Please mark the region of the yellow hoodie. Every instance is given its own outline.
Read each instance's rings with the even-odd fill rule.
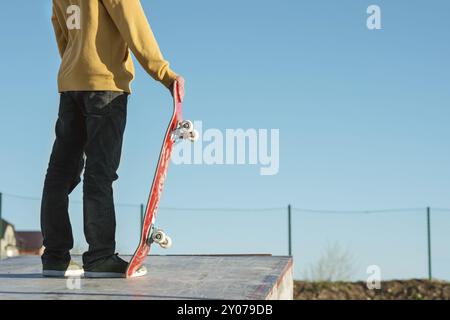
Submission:
[[[59,50],[62,60],[58,77],[58,87],[60,92],[69,91],[118,91],[131,92],[130,84],[134,77],[134,67],[130,52],[130,48],[139,62],[149,75],[169,88],[173,83],[177,75],[169,68],[169,64],[163,57],[139,0],[53,0],[53,10],[52,21]]]

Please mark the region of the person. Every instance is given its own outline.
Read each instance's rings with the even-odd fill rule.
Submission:
[[[106,277],[124,277],[128,264],[115,253],[115,233],[116,223],[112,183],[119,178],[116,172],[119,166],[123,138],[126,122],[128,96],[131,92],[130,85],[134,77],[134,68],[130,50],[148,74],[171,91],[177,80],[180,97],[184,96],[184,79],[173,72],[162,55],[139,0],[53,0],[52,22],[60,55],[62,59],[58,76],[58,88],[60,95],[59,111],[55,129],[56,135],[45,178],[41,206],[41,227],[45,249],[42,258],[43,276],[67,276]],[[73,236],[68,210],[68,196],[81,181],[80,175],[83,169],[83,220],[85,237],[89,247],[82,257],[83,267],[76,264],[71,258],[70,251],[73,247]],[[147,270],[141,269],[137,274],[144,275]]]

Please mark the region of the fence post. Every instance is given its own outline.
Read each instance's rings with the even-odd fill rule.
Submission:
[[[144,205],[142,204],[140,204],[140,229],[139,233],[140,233],[143,227],[144,213]]]
[[[289,203],[288,208],[288,252],[289,256],[292,256],[292,234],[291,221],[292,223],[291,216],[291,206]]]
[[[431,251],[431,230],[430,217],[431,211],[430,207],[427,207],[427,235],[428,255],[428,277],[430,281],[432,278],[432,270]]]

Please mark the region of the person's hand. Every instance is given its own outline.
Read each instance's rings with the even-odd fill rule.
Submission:
[[[180,102],[183,102],[185,93],[184,84],[185,86],[185,81],[183,77],[178,75],[174,83],[171,88],[171,92],[173,95],[173,87],[175,84],[176,81],[178,85],[178,87],[177,85],[178,91],[175,93],[179,95],[178,96],[180,100]]]

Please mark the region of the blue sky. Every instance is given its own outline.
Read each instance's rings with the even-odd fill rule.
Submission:
[[[209,253],[264,252],[286,255],[286,204],[301,208],[343,210],[440,207],[450,209],[450,144],[449,107],[450,95],[449,58],[450,2],[442,1],[299,1],[295,0],[269,1],[183,1],[143,0],[143,4],[162,51],[175,70],[186,78],[185,117],[203,121],[203,128],[263,128],[280,130],[280,172],[274,176],[260,176],[258,165],[230,166],[182,165],[170,167],[161,207],[203,207],[282,208],[267,212],[181,212],[161,210],[158,222],[176,240],[170,253]],[[39,197],[53,140],[58,104],[56,81],[59,59],[50,21],[51,1],[28,1],[3,3],[0,12],[0,36],[3,42],[0,58],[2,96],[0,106],[0,192]],[[366,265],[379,264],[384,278],[426,277],[426,230],[424,209],[405,212],[364,215],[334,215],[296,212],[293,219],[295,272],[298,278],[304,269],[319,258],[327,242],[338,242],[354,255],[357,267],[356,278],[364,278]],[[138,68],[129,105],[122,161],[114,189],[117,202],[135,204],[146,202],[164,129],[170,114],[171,101],[167,91]],[[450,258],[449,251],[450,211],[432,211],[434,273],[437,278],[450,279]],[[39,201],[4,197],[4,216],[19,229],[39,229]],[[118,206],[118,252],[132,253],[138,239],[139,207]],[[366,8],[372,4],[380,5],[382,14],[382,31],[366,29]],[[81,206],[73,202],[71,214],[77,245],[83,248]],[[76,201],[81,200],[80,186],[71,197]],[[166,253],[157,248],[154,253]]]

